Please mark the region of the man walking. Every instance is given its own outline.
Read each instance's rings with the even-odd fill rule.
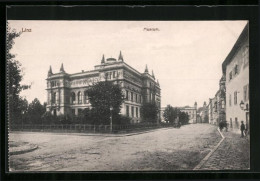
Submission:
[[[240,126],[241,134],[242,139],[244,136],[245,126],[242,120],[241,122],[241,128]]]

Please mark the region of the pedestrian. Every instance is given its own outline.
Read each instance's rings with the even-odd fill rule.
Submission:
[[[226,128],[226,132],[228,132],[228,129],[229,125],[227,121],[225,121]]]
[[[245,126],[242,120],[241,122],[241,127],[240,125],[241,135],[242,139],[244,136]]]

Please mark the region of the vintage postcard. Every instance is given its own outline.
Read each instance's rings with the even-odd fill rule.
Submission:
[[[235,21],[122,21],[58,20],[7,20],[7,69],[8,91],[8,140],[9,172],[76,171],[188,171],[250,170],[250,137],[249,68],[249,24],[247,20]]]

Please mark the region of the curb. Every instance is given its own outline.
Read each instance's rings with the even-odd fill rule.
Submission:
[[[14,155],[22,154],[36,150],[38,147],[39,146],[35,145],[33,147],[26,149],[18,151],[9,152],[10,157],[12,155]]]
[[[218,144],[205,156],[207,157],[203,157],[205,158],[192,170],[199,170],[205,163],[209,158],[217,149],[224,140],[226,138],[224,136],[219,129],[220,128],[217,129],[220,134],[222,138]]]

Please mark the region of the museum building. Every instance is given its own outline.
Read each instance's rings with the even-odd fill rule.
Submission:
[[[120,50],[119,59],[111,58],[105,59],[104,54],[101,60],[101,64],[94,66],[94,70],[86,71],[82,71],[78,73],[70,74],[66,73],[62,64],[59,73],[53,73],[51,66],[48,72],[47,83],[47,104],[46,109],[54,115],[68,114],[77,115],[86,108],[91,108],[88,95],[87,90],[97,82],[106,80],[111,81],[116,84],[119,84],[122,89],[125,99],[122,105],[120,114],[125,115],[131,118],[133,123],[141,122],[141,117],[140,110],[143,103],[150,102],[155,102],[160,110],[161,104],[160,86],[158,80],[156,81],[153,71],[150,75],[146,64],[145,73],[141,73],[127,64],[124,60]],[[160,118],[160,114],[159,112],[158,118]]]

